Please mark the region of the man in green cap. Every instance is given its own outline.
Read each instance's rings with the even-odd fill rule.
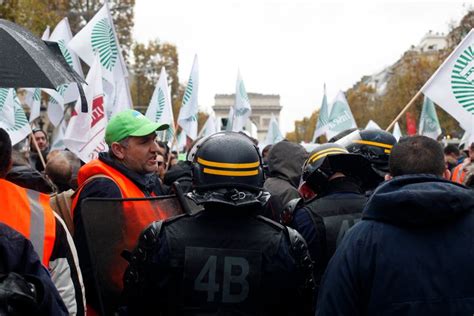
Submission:
[[[78,189],[72,202],[72,212],[74,223],[74,240],[76,244],[86,289],[86,296],[89,309],[98,310],[99,306],[88,247],[81,214],[81,201],[87,198],[140,198],[156,196],[163,194],[159,180],[155,172],[157,168],[157,156],[159,148],[155,141],[156,131],[168,129],[168,125],[162,125],[153,122],[136,110],[125,110],[112,117],[106,128],[105,140],[110,151],[100,153],[98,159],[93,160],[81,167],[78,174]],[[145,228],[149,223],[143,223]]]

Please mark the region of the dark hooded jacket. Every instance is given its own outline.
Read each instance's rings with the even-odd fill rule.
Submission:
[[[266,211],[264,215],[275,220],[279,221],[281,211],[286,204],[293,199],[300,197],[297,189],[299,185],[302,167],[308,155],[305,149],[301,145],[284,140],[272,146],[268,156],[268,164],[270,176],[264,183],[264,189],[270,193],[271,197]]]
[[[472,315],[474,308],[474,255],[474,193],[465,187],[431,175],[418,174],[397,177],[381,185],[373,194],[364,210],[363,219],[349,231],[330,262],[323,279],[319,295],[316,315]]]

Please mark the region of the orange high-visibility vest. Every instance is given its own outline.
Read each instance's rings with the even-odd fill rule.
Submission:
[[[454,182],[462,184],[464,180],[466,173],[466,172],[464,169],[465,166],[464,163],[460,163],[459,165],[454,168],[452,173],[451,180]]]
[[[103,175],[112,178],[121,191],[122,198],[146,198],[145,193],[131,180],[119,171],[103,162],[98,159],[95,159],[81,167],[78,174],[78,184],[79,188],[72,202],[72,209],[73,215],[81,192],[87,179],[96,175]],[[142,230],[154,221],[160,219],[165,219],[165,215],[158,219],[155,213],[148,211],[154,207],[149,203],[142,201],[138,203],[128,201],[123,203],[123,214],[125,219],[124,224],[124,241],[123,249],[131,250],[135,248],[139,236]],[[124,261],[120,261],[110,268],[111,276],[118,288],[122,290],[122,276],[128,264]]]
[[[56,225],[54,214],[49,203],[49,196],[39,192],[21,187],[4,179],[0,179],[0,221],[11,227],[29,239],[43,264],[48,268],[55,241]]]

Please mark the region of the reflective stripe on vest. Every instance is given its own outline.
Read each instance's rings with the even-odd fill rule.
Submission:
[[[0,221],[11,227],[29,239],[43,264],[48,268],[55,241],[55,220],[53,211],[49,205],[49,196],[36,191],[23,188],[0,178]]]

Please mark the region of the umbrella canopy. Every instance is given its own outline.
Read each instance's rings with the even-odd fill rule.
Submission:
[[[85,82],[67,63],[61,53],[57,43],[48,42],[44,42],[24,28],[12,22],[0,18],[0,87],[5,88],[27,87],[40,88],[49,88],[56,89],[59,85],[75,82],[78,84],[82,102],[83,110],[87,111],[84,94],[81,84]]]
[[[84,82],[67,64],[63,57],[59,58],[58,54],[53,50],[56,50],[52,44],[47,45],[40,39],[24,28],[12,22],[2,19],[0,19],[0,53],[0,87],[8,88],[21,87],[33,87],[50,88],[54,89],[60,85],[72,82]],[[53,46],[53,48],[48,48],[48,45]]]

